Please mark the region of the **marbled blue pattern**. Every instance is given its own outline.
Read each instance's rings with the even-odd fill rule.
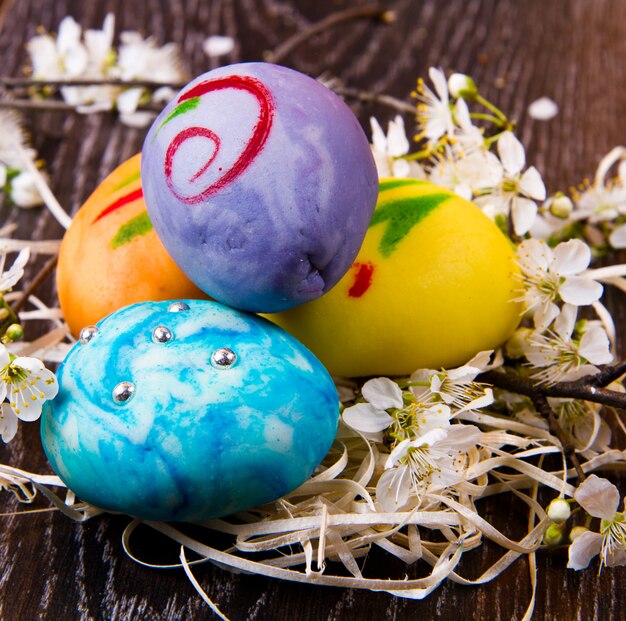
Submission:
[[[145,139],[142,158],[142,182],[150,218],[166,249],[188,277],[210,296],[233,307],[255,312],[276,312],[315,299],[335,285],[351,265],[363,241],[376,201],[378,189],[377,173],[368,141],[354,114],[340,98],[317,81],[296,71],[265,63],[251,63],[220,67],[193,80],[159,115]],[[203,95],[187,110],[177,100],[205,80],[226,80],[230,76],[248,76],[263,84],[271,95],[272,121],[266,140],[243,172],[198,203],[188,204],[173,194],[164,170],[168,150],[181,133],[192,128],[210,130],[219,140],[219,149],[209,133],[186,141],[173,159],[171,183],[185,198],[202,191],[231,170],[254,132],[259,116],[259,104],[250,93],[229,87]],[[210,159],[211,163],[201,175],[196,175]],[[180,114],[167,120],[178,105]]]
[[[306,348],[280,328],[259,317],[228,308],[216,302],[185,300],[191,309],[180,312],[168,312],[169,301],[141,303],[121,309],[98,323],[99,331],[89,343],[76,344],[58,370],[59,394],[44,410],[41,429],[44,449],[54,470],[79,497],[97,506],[147,519],[194,521],[226,515],[276,499],[304,482],[326,454],[334,438],[338,421],[338,398],[334,384],[323,366]],[[210,364],[213,351],[226,347],[236,352],[237,361],[231,368],[217,369]],[[113,388],[122,381],[134,382],[136,391],[131,400],[119,405],[112,397]],[[152,342],[154,328],[161,325],[170,329],[174,338],[165,344]]]

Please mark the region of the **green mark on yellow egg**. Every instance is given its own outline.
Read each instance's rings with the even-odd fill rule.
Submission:
[[[153,227],[146,210],[130,220],[120,228],[111,242],[112,249],[115,249],[131,241],[135,238],[149,233],[153,228]]]
[[[178,116],[194,109],[199,105],[200,101],[200,97],[194,97],[196,98],[191,98],[178,105],[165,119],[161,124],[159,128],[160,129],[166,124],[173,119]]]
[[[121,181],[112,189],[111,194],[123,188],[140,179],[140,169],[135,172]]]
[[[417,185],[427,183],[421,180],[413,179],[406,178],[406,179],[401,178],[399,179],[387,179],[380,182],[379,189],[380,193],[401,187],[406,187],[412,185]]]
[[[379,251],[384,258],[391,255],[400,241],[409,234],[414,226],[442,203],[454,195],[448,194],[427,194],[417,197],[385,201],[376,209],[370,223],[370,227],[386,221],[387,225],[379,246]]]

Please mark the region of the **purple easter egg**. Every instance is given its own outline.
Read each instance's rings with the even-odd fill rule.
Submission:
[[[350,267],[362,243],[377,199],[378,185],[376,169],[365,134],[347,104],[319,82],[291,69],[264,63],[249,63],[221,67],[204,74],[187,85],[156,119],[147,136],[143,148],[141,177],[150,219],[168,252],[188,277],[213,298],[236,308],[257,312],[277,312],[317,298],[332,287]]]

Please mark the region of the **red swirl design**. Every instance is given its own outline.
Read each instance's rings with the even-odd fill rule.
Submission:
[[[168,146],[165,157],[164,170],[166,182],[171,192],[180,200],[189,204],[195,204],[205,199],[231,182],[247,168],[262,149],[269,135],[273,120],[274,108],[272,96],[266,86],[258,80],[249,76],[233,76],[201,82],[180,96],[177,103],[179,104],[187,100],[205,95],[218,90],[233,89],[246,91],[254,96],[259,106],[258,120],[252,131],[252,135],[238,158],[226,172],[210,185],[197,194],[190,196],[181,195],[174,187],[172,179],[172,170],[176,153],[186,140],[200,137],[211,140],[216,147],[207,161],[190,179],[191,183],[206,172],[218,154],[221,142],[219,137],[210,129],[196,126],[186,128],[177,134]]]

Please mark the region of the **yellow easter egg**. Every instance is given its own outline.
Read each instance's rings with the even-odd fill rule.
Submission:
[[[317,355],[332,374],[344,376],[407,375],[419,368],[450,368],[465,363],[478,352],[498,347],[512,334],[519,322],[521,307],[515,300],[519,293],[518,269],[512,245],[492,221],[473,204],[438,186],[417,180],[386,179],[381,181],[378,203],[361,250],[350,270],[334,288],[317,300],[269,317],[299,339]]]
[[[180,270],[166,251],[153,228],[146,210],[140,178],[140,153],[128,160],[112,172],[97,188],[77,213],[63,239],[60,250],[57,271],[57,286],[61,310],[73,334],[77,336],[82,328],[95,323],[117,309],[136,302],[186,298],[207,298]]]

